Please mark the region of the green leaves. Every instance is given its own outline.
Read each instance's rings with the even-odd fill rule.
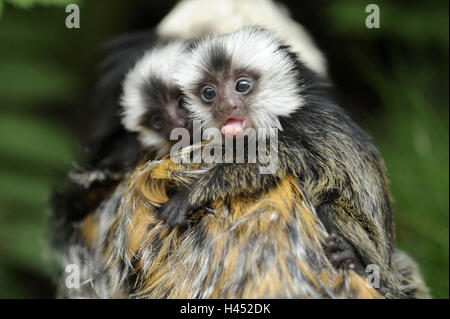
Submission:
[[[371,127],[371,133],[382,153],[388,169],[394,201],[394,218],[396,223],[397,245],[416,259],[434,297],[448,298],[449,210],[449,166],[448,51],[448,1],[423,2],[413,1],[404,4],[390,1],[376,1],[380,9],[380,29],[367,29],[364,24],[367,14],[364,9],[369,4],[356,0],[342,2],[330,1],[325,8],[325,15],[330,23],[330,33],[351,45],[348,49],[342,48],[357,68],[362,77],[376,93],[381,103],[381,112],[374,113],[363,125]],[[379,45],[376,41],[382,41],[387,47],[382,58],[378,50],[368,50]]]
[[[0,1],[0,39],[0,130],[0,283],[0,297],[43,297],[42,291],[49,291],[49,278],[54,275],[54,266],[45,256],[49,233],[48,199],[51,191],[57,180],[55,171],[69,167],[75,156],[73,138],[65,128],[51,120],[46,114],[59,103],[62,113],[67,105],[64,101],[68,101],[79,93],[79,78],[57,57],[59,48],[65,36],[64,18],[65,14],[63,6],[59,12],[42,11],[37,14],[30,8],[39,5],[51,5],[62,6],[73,1],[42,0],[38,1],[24,0]],[[61,19],[47,19],[54,14]]]
[[[52,6],[61,7],[65,6],[69,4],[80,4],[82,0],[0,0],[0,20],[4,9],[4,3],[6,3],[10,4],[15,7],[22,9],[30,9],[34,7],[39,5],[44,6]]]
[[[17,116],[4,115],[0,119],[0,155],[3,159],[8,158],[16,162],[27,164],[34,164],[40,167],[49,167],[69,162],[73,157],[73,151],[69,145],[69,139],[66,132],[56,125],[41,120],[33,119],[29,119]]]
[[[15,59],[3,60],[0,63],[0,78],[4,79],[0,84],[0,95],[5,99],[12,101],[20,101],[24,103],[32,102],[38,100],[60,99],[66,97],[72,93],[74,86],[76,89],[76,83],[71,75],[64,71],[60,66],[53,62],[42,61],[38,62],[32,57],[26,60]]]
[[[326,18],[332,23],[332,27],[335,33],[340,34],[344,33],[362,38],[373,37],[392,37],[399,41],[411,43],[419,43],[423,45],[430,44],[438,45],[448,49],[448,2],[444,0],[429,2],[414,2],[407,5],[390,1],[377,1],[376,3],[380,9],[380,29],[367,29],[364,24],[366,18],[369,13],[365,13],[365,8],[371,2],[365,2],[357,0],[349,0],[347,1],[333,1],[329,3],[326,8]],[[447,10],[440,9],[447,6]],[[440,29],[440,33],[435,31]]]
[[[77,4],[79,4],[80,0],[3,0],[19,8],[26,9],[32,8],[33,6],[38,5],[45,5],[64,6],[72,3]]]
[[[422,46],[419,42],[410,48],[414,53],[406,59],[396,52],[389,52],[392,65],[389,69],[370,60],[370,56],[365,58],[361,55],[357,56],[361,70],[380,98],[383,112],[376,120],[377,127],[372,129],[372,133],[384,157],[389,173],[394,201],[394,217],[396,224],[398,246],[410,254],[419,263],[426,282],[430,285],[434,297],[448,297],[449,205],[449,155],[448,150],[449,140],[448,129],[449,125],[448,94],[448,61],[422,59],[422,51],[414,48]]]

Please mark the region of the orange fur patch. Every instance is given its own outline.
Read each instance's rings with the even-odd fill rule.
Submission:
[[[98,234],[98,221],[95,217],[94,212],[91,212],[83,219],[79,225],[79,229],[84,240],[87,246],[90,248],[95,244],[93,243],[97,240]]]
[[[136,294],[141,297],[156,298],[197,298],[206,294],[209,298],[257,298],[296,297],[298,274],[299,270],[305,283],[315,291],[317,295],[324,294],[324,287],[337,293],[343,289],[345,281],[350,284],[346,297],[379,298],[376,290],[367,286],[364,279],[351,271],[347,273],[337,272],[325,264],[319,272],[316,265],[310,264],[308,260],[301,260],[293,249],[288,232],[289,227],[298,228],[303,247],[316,252],[321,250],[327,235],[307,202],[295,177],[288,176],[272,189],[257,198],[247,198],[243,197],[219,200],[209,206],[214,215],[205,209],[200,210],[193,215],[196,220],[193,226],[184,232],[177,228],[171,229],[156,217],[157,208],[168,200],[167,189],[182,184],[179,173],[187,168],[175,164],[168,159],[164,159],[148,169],[145,165],[137,169],[124,197],[129,199],[123,206],[131,216],[120,211],[114,224],[117,230],[120,223],[127,223],[128,258],[135,257],[137,261],[136,272],[138,279]],[[249,240],[256,240],[259,248],[255,250]],[[273,251],[274,256],[265,257],[264,251]],[[292,270],[292,259],[298,269]],[[237,277],[239,273],[250,274],[243,277]],[[205,241],[198,245],[199,236]],[[150,246],[157,242],[157,247]]]

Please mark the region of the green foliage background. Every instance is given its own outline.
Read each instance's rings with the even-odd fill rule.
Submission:
[[[77,142],[77,132],[68,125],[76,100],[92,86],[92,69],[97,61],[96,46],[107,37],[128,30],[136,1],[98,1],[50,0],[0,0],[0,298],[53,297],[53,287],[50,280],[56,269],[45,250],[49,231],[47,200],[51,190],[61,179],[60,174],[72,166],[80,154]],[[418,2],[376,1],[381,9],[381,29],[371,30],[364,27],[365,7],[368,3],[350,0],[345,2],[323,1],[313,10],[322,20],[323,26],[316,26],[315,30],[322,30],[329,38],[346,42],[338,50],[343,58],[330,56],[330,69],[338,87],[342,86],[343,100],[350,102],[359,89],[348,84],[355,77],[373,91],[370,95],[357,98],[349,108],[357,121],[373,135],[385,158],[389,171],[394,199],[398,245],[417,260],[434,297],[448,298],[449,135],[448,78],[448,1]],[[66,29],[64,23],[66,15],[64,8],[67,3],[79,3],[81,7],[81,29]],[[149,5],[153,26],[170,8],[170,4],[160,2]],[[382,54],[366,50],[379,42],[392,43]],[[321,45],[320,32],[314,33]]]

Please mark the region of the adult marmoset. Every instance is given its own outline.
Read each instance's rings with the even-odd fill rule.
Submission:
[[[80,293],[84,296],[139,298],[382,298],[380,294],[366,283],[365,279],[351,270],[336,269],[329,261],[321,245],[325,242],[327,234],[314,209],[295,178],[288,176],[269,192],[251,198],[239,197],[232,201],[218,200],[207,209],[200,209],[192,215],[196,221],[189,229],[171,228],[158,217],[158,208],[169,200],[170,192],[199,178],[206,167],[199,165],[179,165],[168,158],[160,161],[152,161],[138,167],[127,182],[118,187],[105,206],[81,224],[83,237],[92,248],[93,254],[89,256],[90,271],[83,274],[83,282],[88,282],[77,291],[73,289],[67,292],[73,294]]]
[[[199,165],[179,165],[167,158],[160,161],[152,161],[137,167],[128,180],[120,185],[106,202],[93,214],[87,217],[80,226],[82,237],[89,250],[82,246],[73,246],[70,252],[71,262],[81,262],[86,265],[80,275],[83,284],[77,289],[63,289],[63,295],[72,297],[97,298],[284,298],[378,298],[382,297],[377,291],[368,285],[363,277],[348,269],[336,269],[329,261],[322,246],[328,236],[313,207],[296,179],[289,175],[268,192],[251,197],[238,197],[230,201],[218,200],[205,209],[200,209],[191,216],[195,221],[189,229],[171,228],[158,218],[158,208],[169,200],[170,193],[183,185],[188,185],[200,177],[208,167]],[[396,284],[411,298],[423,297],[428,294],[414,263],[401,252],[393,251],[393,268]]]
[[[161,216],[170,224],[184,223],[190,212],[218,200],[265,193],[274,187],[289,174],[298,179],[331,236],[326,244],[330,259],[337,268],[348,267],[362,273],[367,265],[374,264],[380,268],[383,280],[382,294],[401,294],[391,283],[389,270],[394,241],[390,194],[383,160],[370,137],[351,120],[332,98],[329,83],[306,67],[290,49],[272,33],[258,27],[247,27],[226,35],[207,37],[193,45],[188,58],[184,59],[175,75],[178,85],[186,96],[186,107],[192,119],[202,120],[203,128],[217,128],[225,135],[240,136],[249,128],[274,128],[278,130],[278,169],[272,174],[260,174],[260,165],[256,163],[220,163],[212,165],[204,176],[176,194],[162,207]]]

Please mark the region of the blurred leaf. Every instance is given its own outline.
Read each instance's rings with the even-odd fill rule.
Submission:
[[[0,61],[0,96],[6,99],[28,101],[32,100],[55,99],[70,96],[76,86],[76,81],[72,75],[54,62],[40,60],[38,61],[32,58],[25,60],[17,60],[9,59]]]
[[[367,29],[365,25],[365,19],[370,14],[365,12],[365,9],[368,4],[359,0],[349,0],[347,1],[339,1],[329,2],[326,11],[326,15],[333,26],[333,32],[361,37],[380,37],[391,38],[413,44],[422,45],[433,43],[448,51],[449,43],[448,22],[448,1],[413,3],[409,5],[405,5],[390,1],[377,1],[380,11],[380,29]],[[441,9],[447,5],[447,10]],[[440,29],[440,33],[435,31]]]
[[[58,127],[49,123],[35,119],[27,119],[22,117],[12,116],[2,116],[0,119],[0,155],[7,156],[14,158],[21,158],[30,159],[36,162],[45,163],[52,165],[66,163],[73,158],[73,152],[68,143],[70,140],[66,134]]]
[[[17,263],[29,268],[36,268],[41,271],[46,272],[47,261],[44,260],[43,253],[45,245],[44,240],[46,237],[46,229],[42,216],[44,215],[40,214],[42,220],[36,221],[30,221],[24,220],[20,223],[8,224],[10,223],[3,223],[0,226],[0,252],[2,250],[3,260],[8,260],[13,263]]]
[[[2,49],[0,53],[3,59],[16,59],[24,57],[34,59],[38,56],[48,60],[55,48],[61,47],[61,42],[66,37],[65,28],[55,27],[64,25],[64,20],[62,16],[59,21],[54,18],[51,19],[52,23],[42,23],[42,19],[48,19],[49,14],[44,15],[43,13],[33,11],[31,12],[26,12],[19,10],[11,10],[0,19],[0,37],[2,44]],[[25,18],[28,23],[23,23]],[[31,25],[33,32],[30,32]]]
[[[18,7],[26,9],[30,8],[35,5],[53,5],[62,6],[73,3],[74,4],[79,4],[80,0],[5,0],[8,2]]]
[[[433,89],[436,70],[426,62],[415,63],[413,67],[407,62],[397,58],[389,75],[378,67],[366,68],[366,72],[382,98],[385,115],[385,120],[380,122],[380,127],[377,133],[380,148],[388,166],[394,200],[394,208],[399,246],[409,253],[419,262],[426,281],[433,289],[434,297],[448,297],[449,209],[449,161],[448,146],[449,142],[448,129],[448,107],[433,106],[430,102],[431,98],[427,94]],[[448,94],[442,102],[448,104]]]
[[[28,296],[25,290],[20,288],[20,284],[16,283],[21,281],[16,279],[5,263],[0,260],[0,281],[5,288],[0,289],[0,299],[9,298],[23,298],[23,296]]]
[[[11,172],[0,170],[0,199],[7,199],[11,201],[16,201],[28,204],[44,204],[49,194],[49,187],[48,183],[45,179],[41,179],[34,177],[30,177],[17,172]]]

